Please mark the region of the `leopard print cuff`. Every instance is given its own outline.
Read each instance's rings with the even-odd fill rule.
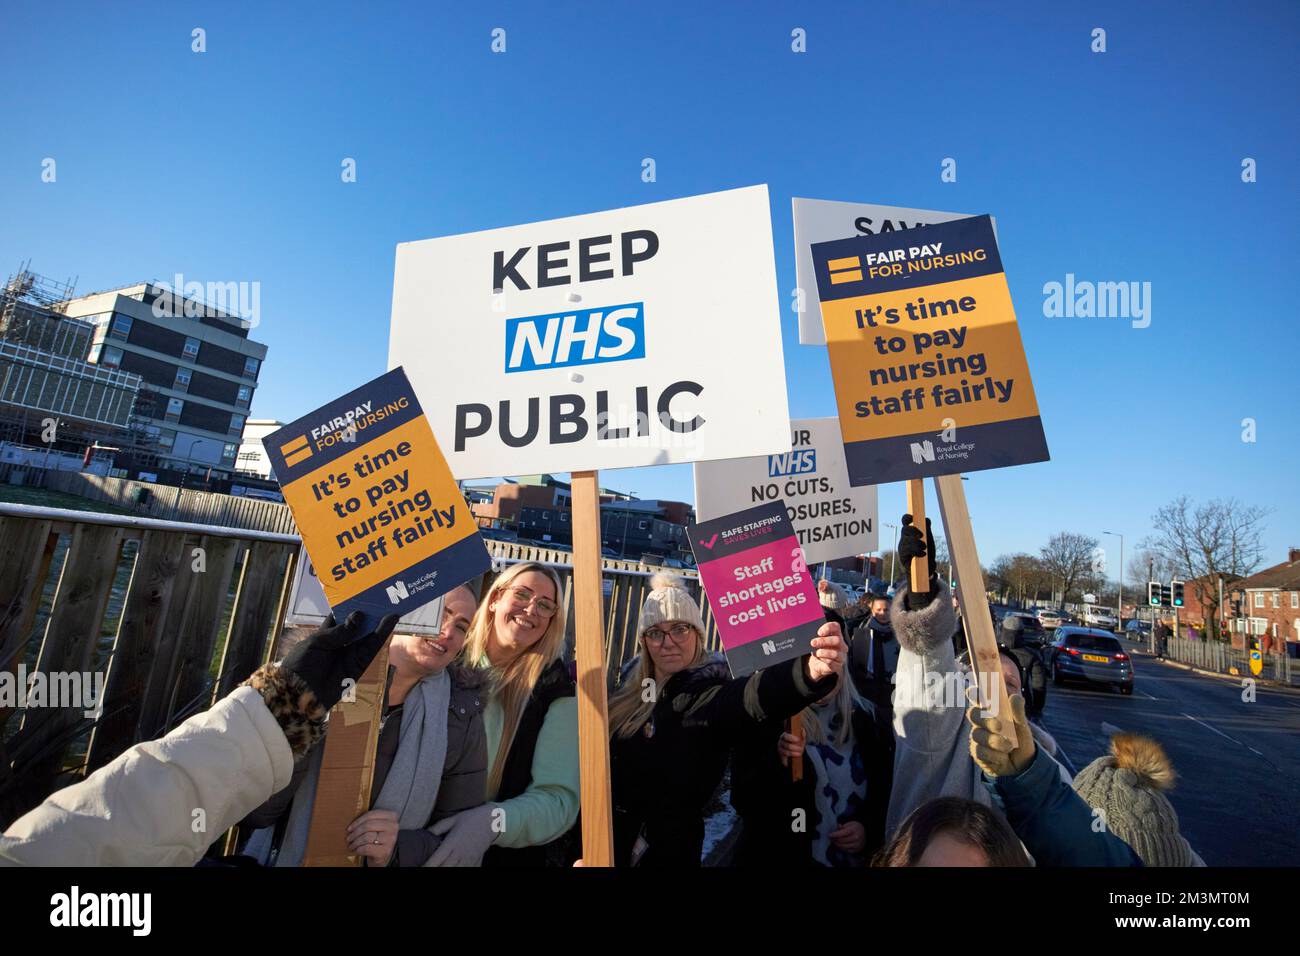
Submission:
[[[324,734],[327,711],[318,701],[314,693],[299,675],[271,663],[259,667],[244,684],[260,692],[268,708],[284,732],[295,760],[306,754]]]

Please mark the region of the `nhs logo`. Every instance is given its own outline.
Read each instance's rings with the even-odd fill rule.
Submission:
[[[769,456],[769,477],[779,477],[793,475],[813,473],[817,470],[815,449],[804,449],[804,450],[788,452],[783,454]]]
[[[644,302],[633,303],[555,314],[515,318],[506,322],[505,369],[507,373],[645,358],[644,317]]]

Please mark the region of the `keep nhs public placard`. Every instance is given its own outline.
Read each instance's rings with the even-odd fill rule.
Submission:
[[[429,419],[454,474],[460,479],[643,466],[774,453],[787,447],[789,422],[767,186],[752,187],[462,235],[400,244],[396,254],[389,365],[402,364],[428,405]]]
[[[759,669],[793,659],[811,651],[811,641],[826,621],[800,546],[787,517],[784,502],[776,501],[688,526],[689,540],[733,677],[743,677]]]
[[[718,517],[767,501],[782,499],[806,560],[811,564],[862,554],[877,549],[877,489],[873,486],[851,487],[844,455],[844,446],[837,417],[792,420],[789,451],[773,455],[695,463],[694,484],[697,519],[702,521]]]
[[[920,229],[813,244],[812,251],[849,476],[853,484],[874,484],[1003,467],[1048,460],[1049,454],[1026,358],[990,217],[986,215],[930,225]]]
[[[399,367],[266,436],[264,445],[336,621],[356,610],[364,612],[370,625],[391,612],[405,616],[490,567],[490,558],[465,501],[449,471],[405,372]]]
[[[796,263],[796,287],[802,291],[799,315],[799,342],[805,345],[825,345],[826,341],[817,289],[811,246],[816,243],[858,236],[878,235],[919,228],[938,223],[967,218],[969,214],[864,203],[796,198],[792,199],[793,226]]]

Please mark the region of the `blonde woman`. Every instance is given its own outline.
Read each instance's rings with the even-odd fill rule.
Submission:
[[[742,836],[736,852],[737,866],[840,867],[867,866],[871,855],[884,843],[884,827],[892,783],[893,735],[888,716],[856,693],[852,680],[846,679],[834,690],[800,714],[801,737],[785,732],[784,723],[773,719],[761,722],[736,745],[732,767],[732,804],[742,818]],[[790,758],[802,758],[802,780],[792,780]],[[796,819],[804,824],[793,828]]]
[[[769,719],[782,720],[834,691],[847,654],[838,624],[827,622],[805,656],[732,681],[724,660],[705,652],[705,629],[699,605],[675,578],[656,574],[638,620],[640,655],[610,702],[611,758],[616,866],[699,867],[704,835],[704,809],[721,780],[732,743],[752,726]]]
[[[487,803],[435,824],[433,833],[446,836],[429,865],[541,866],[563,862],[561,840],[575,824],[579,808],[578,742],[575,683],[562,657],[566,618],[558,575],[543,565],[527,562],[514,565],[499,575],[475,613],[463,653],[465,665],[489,670],[492,679],[484,716],[488,758]]]

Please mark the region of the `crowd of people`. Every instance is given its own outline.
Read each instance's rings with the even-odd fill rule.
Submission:
[[[730,767],[730,796],[741,826],[731,862],[746,867],[1193,865],[1201,862],[1178,832],[1177,815],[1164,793],[1175,779],[1167,758],[1155,741],[1120,733],[1108,753],[1074,776],[1037,720],[1046,702],[1046,676],[1011,627],[1002,633],[1002,670],[1012,712],[989,711],[961,651],[957,601],[935,577],[924,594],[902,585],[892,597],[873,595],[852,609],[840,589],[822,582],[826,620],[804,656],[733,679],[723,656],[708,651],[702,607],[678,579],[656,575],[640,612],[638,650],[608,698],[615,865],[689,868],[702,864],[707,810]],[[570,866],[580,862],[577,685],[564,656],[566,615],[560,580],[549,567],[524,561],[498,575],[481,599],[467,586],[447,594],[438,635],[393,634],[368,808],[346,828],[348,847],[368,866]],[[339,624],[332,619],[276,663],[262,666],[237,690],[160,739],[136,745],[77,785],[56,792],[0,836],[0,864],[297,866],[303,861],[321,777],[327,714],[395,630],[394,616],[366,634],[359,614]],[[899,556],[906,562],[927,554],[926,537],[905,518]],[[214,839],[237,825],[233,855]],[[207,825],[192,825],[199,808]]]

